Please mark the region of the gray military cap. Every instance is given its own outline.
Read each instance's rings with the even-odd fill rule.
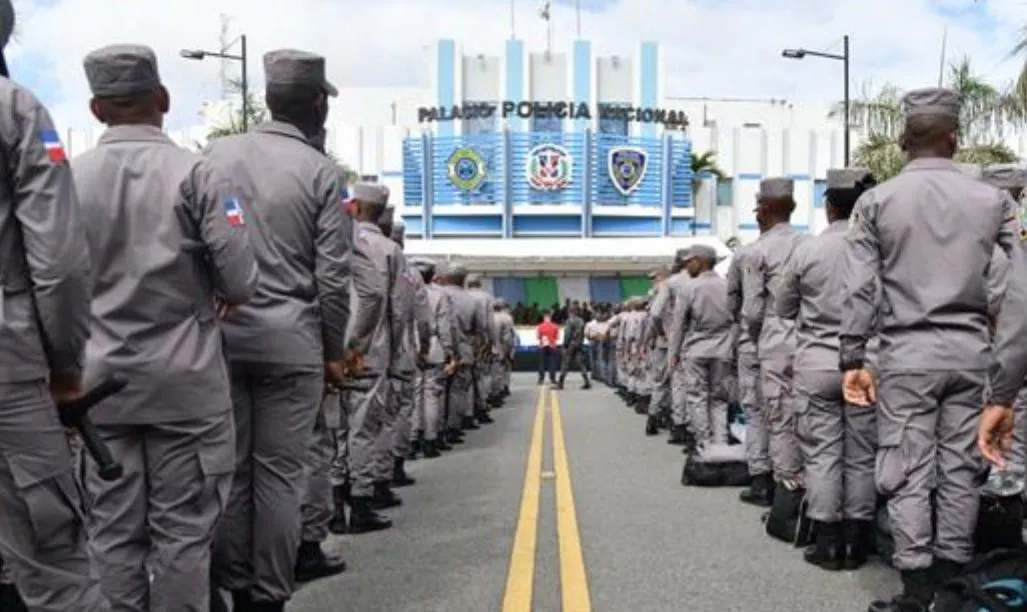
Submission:
[[[902,107],[903,115],[907,118],[919,116],[935,116],[959,119],[961,107],[961,102],[959,94],[952,90],[943,88],[924,88],[910,91],[902,97]]]
[[[0,50],[7,45],[14,30],[16,21],[16,16],[11,0],[0,0]]]
[[[856,188],[857,184],[870,174],[870,169],[858,167],[857,168],[835,169],[829,169],[827,172],[827,188],[840,190]]]
[[[334,97],[338,95],[338,90],[326,79],[325,57],[304,51],[289,49],[280,49],[265,53],[264,58],[265,80],[267,84],[315,87],[321,89],[328,95]]]
[[[112,45],[93,50],[83,60],[84,71],[92,93],[97,97],[117,97],[152,91],[161,86],[156,56],[153,50],[144,45]]]
[[[1000,189],[1014,189],[1027,187],[1027,171],[1016,164],[992,164],[983,167],[980,178],[988,184]]]
[[[794,180],[790,178],[778,177],[761,180],[757,197],[759,199],[778,199],[792,197],[794,194]]]
[[[449,262],[443,267],[443,271],[446,276],[451,276],[461,278],[466,278],[468,271],[465,266],[457,262]]]
[[[691,247],[687,260],[696,259],[705,260],[711,262],[716,262],[718,257],[715,249],[707,245],[698,244]]]
[[[369,204],[375,204],[383,206],[387,205],[389,196],[389,191],[382,185],[376,183],[364,182],[360,182],[352,187],[350,194],[353,199]]]

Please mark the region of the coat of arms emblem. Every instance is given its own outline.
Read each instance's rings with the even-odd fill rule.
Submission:
[[[640,148],[634,147],[614,147],[609,151],[608,160],[608,172],[612,183],[619,193],[625,196],[629,195],[639,187],[646,174],[649,157],[647,152]]]
[[[542,144],[530,150],[527,157],[527,175],[528,181],[532,188],[542,191],[553,191],[563,189],[571,183],[571,177],[573,166],[573,159],[569,153],[564,147],[553,144]]]
[[[471,147],[462,147],[455,150],[449,157],[446,163],[448,180],[456,187],[463,191],[472,191],[476,189],[484,182],[487,173],[485,159]]]

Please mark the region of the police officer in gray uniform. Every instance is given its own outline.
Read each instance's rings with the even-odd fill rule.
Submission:
[[[485,322],[485,326],[477,332],[475,346],[475,358],[473,368],[473,388],[474,416],[477,422],[483,424],[492,423],[493,419],[489,416],[486,392],[486,388],[489,383],[488,376],[491,366],[494,350],[491,332],[492,328],[493,306],[495,298],[483,289],[481,276],[477,274],[470,274],[466,280],[466,291],[474,300],[480,310],[479,317]],[[467,423],[466,428],[474,429],[473,423]]]
[[[685,443],[686,433],[684,408],[685,400],[680,389],[675,389],[672,383],[676,372],[669,365],[669,352],[666,353],[662,372],[655,372],[656,378],[646,428],[646,435],[653,436],[658,434],[660,411],[669,408],[671,433],[667,443],[678,445]],[[674,307],[674,297],[679,287],[690,280],[690,276],[684,271],[684,262],[690,251],[688,247],[676,251],[670,274],[665,280],[657,285],[657,291],[650,304],[650,311],[653,317],[651,333],[669,337],[672,330]],[[653,366],[653,370],[659,370],[661,356],[657,354]]]
[[[340,439],[339,456],[344,457],[351,489],[350,503],[352,510],[350,533],[358,533],[386,528],[392,524],[375,514],[374,510],[400,505],[401,500],[393,494],[388,480],[382,480],[376,461],[376,447],[391,405],[395,405],[392,385],[404,329],[399,303],[403,299],[398,293],[406,267],[406,260],[399,246],[383,234],[379,224],[388,202],[389,190],[383,185],[362,183],[355,186],[353,192],[357,208],[357,235],[353,261],[354,309],[350,332],[349,346],[358,359],[352,377],[345,382],[343,403],[348,426],[348,436]]]
[[[316,140],[323,131],[328,108],[327,99],[338,92],[325,78],[325,58],[297,50],[277,50],[265,54],[266,102],[272,119],[242,135],[217,139],[207,152],[217,166],[228,171],[239,190],[261,276],[255,297],[226,320],[223,326],[230,363],[237,442],[236,472],[231,498],[214,547],[215,574],[221,586],[231,590],[237,610],[281,610],[294,591],[294,567],[301,536],[301,501],[306,488],[306,453],[326,383],[339,384],[344,373],[346,328],[349,319],[350,279],[349,261],[353,240],[352,224],[342,210],[340,177],[336,165],[317,149]]]
[[[80,398],[83,357],[90,318],[90,258],[78,200],[64,152],[48,112],[29,91],[9,80],[2,52],[14,27],[14,11],[9,0],[0,0],[0,137],[5,151],[4,188],[0,194],[0,516],[0,552],[17,588],[5,584],[0,603],[49,612],[110,610],[91,562],[69,444],[53,402]]]
[[[726,281],[713,269],[717,260],[716,250],[706,245],[694,245],[683,259],[686,270],[692,281],[675,285],[674,304],[668,350],[671,368],[681,374],[672,381],[673,386],[682,385],[684,389],[677,392],[685,398],[688,429],[699,445],[728,444],[728,401],[733,377],[732,366],[735,347],[735,330],[734,319],[728,307]]]
[[[652,296],[647,308],[647,319],[645,344],[649,347],[648,382],[649,397],[647,403],[646,436],[657,436],[661,417],[669,408],[670,400],[667,348],[668,325],[664,325],[661,317],[669,317],[669,312],[666,285],[674,271],[669,266],[662,266],[648,274],[653,283]]]
[[[446,377],[445,368],[447,363],[451,363],[456,353],[453,343],[453,323],[451,305],[448,295],[440,285],[434,283],[436,265],[431,259],[415,258],[411,262],[421,275],[428,311],[428,316],[424,327],[418,329],[418,364],[419,370],[415,386],[415,418],[413,426],[426,458],[436,458],[445,450],[452,449],[439,434],[445,432],[444,409]]]
[[[795,321],[797,350],[794,363],[799,439],[806,458],[808,517],[814,522],[815,542],[804,554],[805,561],[828,570],[856,569],[866,562],[877,498],[874,480],[876,441],[875,406],[847,406],[842,396],[841,375],[836,366],[844,287],[851,273],[845,241],[849,218],[859,196],[877,183],[866,168],[828,170],[825,209],[829,225],[820,235],[804,242],[796,248],[776,298],[776,311],[781,318]]]
[[[747,466],[751,481],[750,487],[739,494],[740,501],[762,507],[771,506],[774,488],[769,453],[769,431],[761,399],[760,376],[760,367],[755,341],[750,337],[746,326],[739,323],[737,327],[736,344],[736,371],[739,402],[746,416],[745,447]],[[730,263],[726,280],[727,284],[728,306],[736,321],[740,322],[743,299],[743,276],[745,272],[745,260],[752,246],[747,244],[736,249]]]
[[[91,335],[86,350],[86,379],[99,381],[117,372],[129,381],[124,391],[95,408],[91,417],[113,453],[124,464],[124,477],[112,483],[100,478],[92,461],[87,461],[85,483],[91,502],[90,533],[106,595],[115,610],[203,610],[207,609],[211,537],[228,497],[235,461],[235,442],[229,382],[217,320],[218,303],[223,317],[250,298],[258,282],[258,269],[248,242],[240,195],[202,157],[177,146],[162,132],[163,116],[169,108],[169,95],[160,82],[155,53],[145,46],[115,45],[95,50],[84,58],[84,69],[93,97],[89,105],[96,119],[107,126],[96,147],[75,159],[72,165],[94,268]]]
[[[426,293],[421,275],[408,261],[399,278],[396,290],[396,315],[403,319],[404,327],[399,349],[396,354],[395,375],[393,379],[393,402],[398,405],[396,418],[390,430],[391,439],[384,467],[393,487],[406,487],[417,482],[406,473],[405,462],[411,450],[411,437],[415,387],[418,373],[417,362],[417,334],[427,323],[428,314]],[[402,220],[395,220],[390,237],[402,249],[405,242],[405,225]]]
[[[756,344],[760,363],[762,399],[770,431],[769,450],[774,478],[774,496],[782,495],[799,499],[803,489],[803,460],[796,435],[795,406],[792,381],[792,361],[795,349],[794,326],[792,322],[780,318],[775,311],[773,292],[780,281],[793,251],[803,238],[790,224],[790,217],[795,208],[793,180],[788,178],[772,178],[761,181],[756,214],[762,233],[746,254],[743,275],[743,301],[740,321]],[[782,502],[785,507],[799,505],[790,499]]]
[[[463,442],[462,430],[476,428],[472,414],[473,406],[473,365],[475,360],[474,345],[475,339],[485,327],[484,313],[475,299],[464,287],[467,275],[466,268],[457,263],[452,263],[447,268],[441,279],[443,289],[450,301],[453,321],[453,343],[456,353],[447,384],[446,420],[447,442],[451,444],[458,444]]]
[[[992,164],[981,169],[980,178],[989,184],[1010,194],[1014,202],[1019,202],[1024,188],[1027,187],[1027,171],[1015,164]],[[993,322],[997,319],[1009,279],[1011,263],[1001,248],[997,247],[988,273],[989,314]],[[1014,428],[1014,440],[1010,455],[1010,459],[1022,467],[1027,459],[1027,425],[1023,425],[1027,420],[1027,384],[1021,388],[1014,405],[1016,422],[1022,425]],[[1018,216],[1024,214],[1018,209]],[[1025,233],[1021,231],[1021,240]]]
[[[996,243],[1011,256],[1019,257],[1014,203],[1006,193],[964,175],[951,160],[957,148],[960,102],[957,93],[942,88],[910,91],[903,99],[905,126],[900,142],[910,161],[899,175],[863,195],[855,206],[846,240],[853,267],[845,292],[839,355],[846,401],[860,406],[878,402],[879,448],[876,467],[877,489],[887,496],[895,543],[893,565],[901,571],[903,593],[890,602],[875,602],[870,610],[927,610],[938,582],[951,577],[971,558],[979,499],[974,480],[978,470],[974,455],[975,434],[990,356],[986,275]],[[878,307],[882,323],[879,379],[864,368],[864,350]],[[1008,380],[999,375],[996,396],[1008,394]],[[875,301],[875,286],[883,287],[879,306]],[[1011,402],[1012,397],[997,397],[995,403]]]

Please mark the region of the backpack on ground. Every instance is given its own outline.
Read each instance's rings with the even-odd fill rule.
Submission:
[[[805,547],[813,542],[813,522],[806,517],[808,504],[804,489],[789,490],[779,482],[774,489],[773,504],[770,509],[763,517],[766,533],[774,538],[798,547]]]
[[[1018,612],[1027,611],[1027,550],[1021,547],[995,550],[975,558],[960,575],[946,582],[939,588],[931,611],[936,612]]]
[[[744,445],[711,444],[694,449],[686,455],[681,481],[683,486],[716,487],[746,487],[750,481],[745,455]]]

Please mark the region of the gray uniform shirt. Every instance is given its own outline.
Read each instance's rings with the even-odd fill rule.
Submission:
[[[790,224],[782,223],[764,232],[757,241],[751,245],[743,263],[744,269],[742,277],[744,297],[741,312],[742,326],[756,342],[759,361],[771,361],[790,365],[794,352],[794,322],[779,317],[774,307],[774,293],[782,279],[788,262],[797,245],[804,239]]]
[[[492,329],[492,319],[494,315],[493,306],[495,302],[495,298],[486,291],[480,288],[472,288],[466,290],[473,298],[481,311],[478,316],[485,324],[479,331],[477,335],[476,347],[483,347],[489,345],[492,341],[491,331]]]
[[[668,346],[669,354],[692,359],[705,358],[729,361],[733,359],[735,342],[734,319],[728,307],[726,281],[714,271],[709,270],[686,282],[675,286],[673,321]]]
[[[482,304],[466,289],[451,285],[444,285],[443,287],[450,301],[453,321],[453,343],[457,356],[462,360],[463,364],[469,366],[475,361],[474,346],[475,339],[487,329]]]
[[[247,134],[216,139],[207,153],[219,171],[233,181],[241,196],[254,251],[260,271],[260,282],[253,300],[240,308],[224,325],[229,357],[236,360],[322,367],[323,361],[342,359],[345,349],[345,335],[350,315],[350,259],[354,233],[352,220],[342,210],[342,194],[337,165],[314,147],[295,126],[273,121],[255,127]]]
[[[419,326],[425,325],[427,317],[426,297],[423,280],[419,272],[412,267],[408,265],[401,275],[395,292],[396,298],[395,306],[396,316],[400,317],[403,325],[402,336],[395,366],[396,372],[406,377],[412,377],[417,371],[418,332]]]
[[[796,349],[793,366],[795,370],[814,371],[838,371],[839,332],[844,288],[850,273],[845,243],[848,221],[835,221],[819,235],[804,242],[797,247],[788,265],[776,296],[776,312],[781,318],[795,321]]]
[[[90,288],[90,260],[85,233],[81,229],[82,219],[70,171],[49,113],[31,93],[8,79],[0,77],[0,134],[5,179],[0,186],[0,383],[43,380],[52,373],[64,376],[77,376],[81,373],[84,347],[88,336]]]
[[[580,348],[584,343],[585,338],[584,333],[585,322],[579,315],[570,315],[565,323],[564,328],[563,343],[564,347],[568,347]]]
[[[841,361],[852,362],[865,359],[865,344],[872,333],[875,311],[881,318],[880,345],[880,368],[895,370],[945,370],[986,369],[989,364],[988,299],[986,282],[996,243],[1007,253],[1016,248],[1017,230],[1014,203],[1006,193],[965,175],[952,161],[943,159],[922,159],[911,161],[899,175],[864,194],[856,204],[845,243],[854,264],[844,294],[841,340]],[[879,281],[882,293],[879,311],[875,302],[875,287]]]
[[[734,252],[729,267],[726,279],[729,311],[738,323],[737,342],[737,349],[739,353],[752,354],[756,352],[756,347],[750,336],[746,326],[741,324],[741,311],[744,298],[743,278],[745,258],[750,245],[738,247]]]
[[[142,424],[203,418],[230,410],[229,386],[214,302],[215,294],[232,304],[244,303],[253,293],[258,283],[257,266],[249,245],[245,225],[232,226],[229,219],[237,211],[238,199],[232,186],[216,174],[207,160],[178,146],[155,126],[126,125],[108,128],[93,149],[76,158],[72,164],[94,267],[91,334],[87,347],[87,379],[95,380],[116,372],[128,378],[129,386],[113,400],[98,407],[92,417],[99,423]]]
[[[406,292],[402,275],[408,268],[404,254],[397,244],[384,236],[377,225],[360,221],[357,225],[357,236],[351,259],[351,268],[353,276],[352,316],[348,337],[348,346],[364,357],[364,377],[374,377],[388,373],[394,374],[406,324],[401,303],[405,298],[400,294]]]
[[[429,313],[427,325],[423,330],[424,334],[420,342],[421,351],[429,365],[438,366],[442,365],[456,354],[454,346],[453,326],[454,326],[451,302],[444,287],[434,284],[424,285],[427,306]]]

